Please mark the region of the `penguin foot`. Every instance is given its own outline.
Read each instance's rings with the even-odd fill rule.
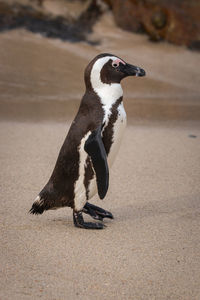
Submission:
[[[88,214],[93,218],[99,220],[103,220],[103,218],[108,218],[112,219],[114,218],[112,214],[112,213],[92,204],[91,204],[87,202],[84,207],[83,210],[84,213]]]
[[[82,212],[77,212],[73,211],[73,217],[74,225],[77,227],[87,229],[102,229],[107,226],[105,226],[105,225],[101,223],[85,222],[82,215]]]

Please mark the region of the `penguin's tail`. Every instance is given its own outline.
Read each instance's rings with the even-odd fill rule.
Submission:
[[[45,202],[43,198],[42,199],[40,195],[38,195],[35,200],[33,204],[32,203],[32,207],[29,211],[29,213],[34,214],[41,214],[45,211],[43,210],[46,210],[45,206]]]

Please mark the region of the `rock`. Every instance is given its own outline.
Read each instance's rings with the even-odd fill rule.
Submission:
[[[199,49],[200,41],[200,0],[123,0],[104,0],[111,8],[113,12],[116,23],[123,29],[135,32],[145,32],[149,35],[151,40],[158,41],[163,39],[178,45],[185,45],[193,49]]]
[[[33,32],[37,32],[49,37],[59,38],[63,40],[69,40],[73,42],[84,40],[90,42],[87,38],[87,34],[91,32],[94,24],[98,19],[102,12],[101,7],[96,1],[88,0],[77,0],[73,1],[65,0],[59,0],[55,1],[51,0],[11,0],[7,1],[0,0],[0,31],[9,30],[15,28],[25,28]]]

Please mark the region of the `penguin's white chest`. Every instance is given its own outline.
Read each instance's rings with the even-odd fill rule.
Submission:
[[[120,147],[122,139],[126,125],[126,113],[124,109],[123,103],[121,103],[118,108],[117,111],[118,111],[117,118],[114,124],[113,125],[113,134],[111,144],[112,142],[111,147],[108,156],[108,163],[110,167],[112,165]],[[110,117],[111,119],[111,116]]]
[[[107,158],[109,167],[111,167],[119,150],[122,139],[126,125],[126,113],[124,109],[123,103],[121,103],[118,108],[117,111],[117,118],[113,125],[111,129],[113,133],[110,141],[107,142],[111,143],[111,146]],[[89,199],[93,197],[97,192],[96,178],[94,177],[90,182],[88,187],[89,193]],[[106,130],[106,126],[110,126],[111,118],[112,120],[112,115],[108,113],[108,114],[105,118],[106,125],[104,129],[105,130]]]

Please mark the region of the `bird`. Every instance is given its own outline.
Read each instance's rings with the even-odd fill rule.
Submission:
[[[104,218],[114,219],[112,213],[88,202],[97,192],[100,199],[104,199],[107,193],[109,185],[109,170],[118,152],[119,148],[126,125],[126,113],[123,104],[123,92],[121,84],[121,80],[129,76],[145,76],[145,71],[141,68],[127,63],[122,59],[115,55],[107,53],[101,53],[91,60],[85,69],[84,75],[85,87],[85,92],[83,96],[77,113],[70,127],[60,151],[51,176],[47,183],[37,196],[29,212],[33,214],[41,214],[45,211],[65,207],[71,207],[73,211],[73,222],[76,227],[87,229],[102,229],[107,226],[102,222]],[[96,222],[85,222],[83,215],[84,213],[90,215]]]

